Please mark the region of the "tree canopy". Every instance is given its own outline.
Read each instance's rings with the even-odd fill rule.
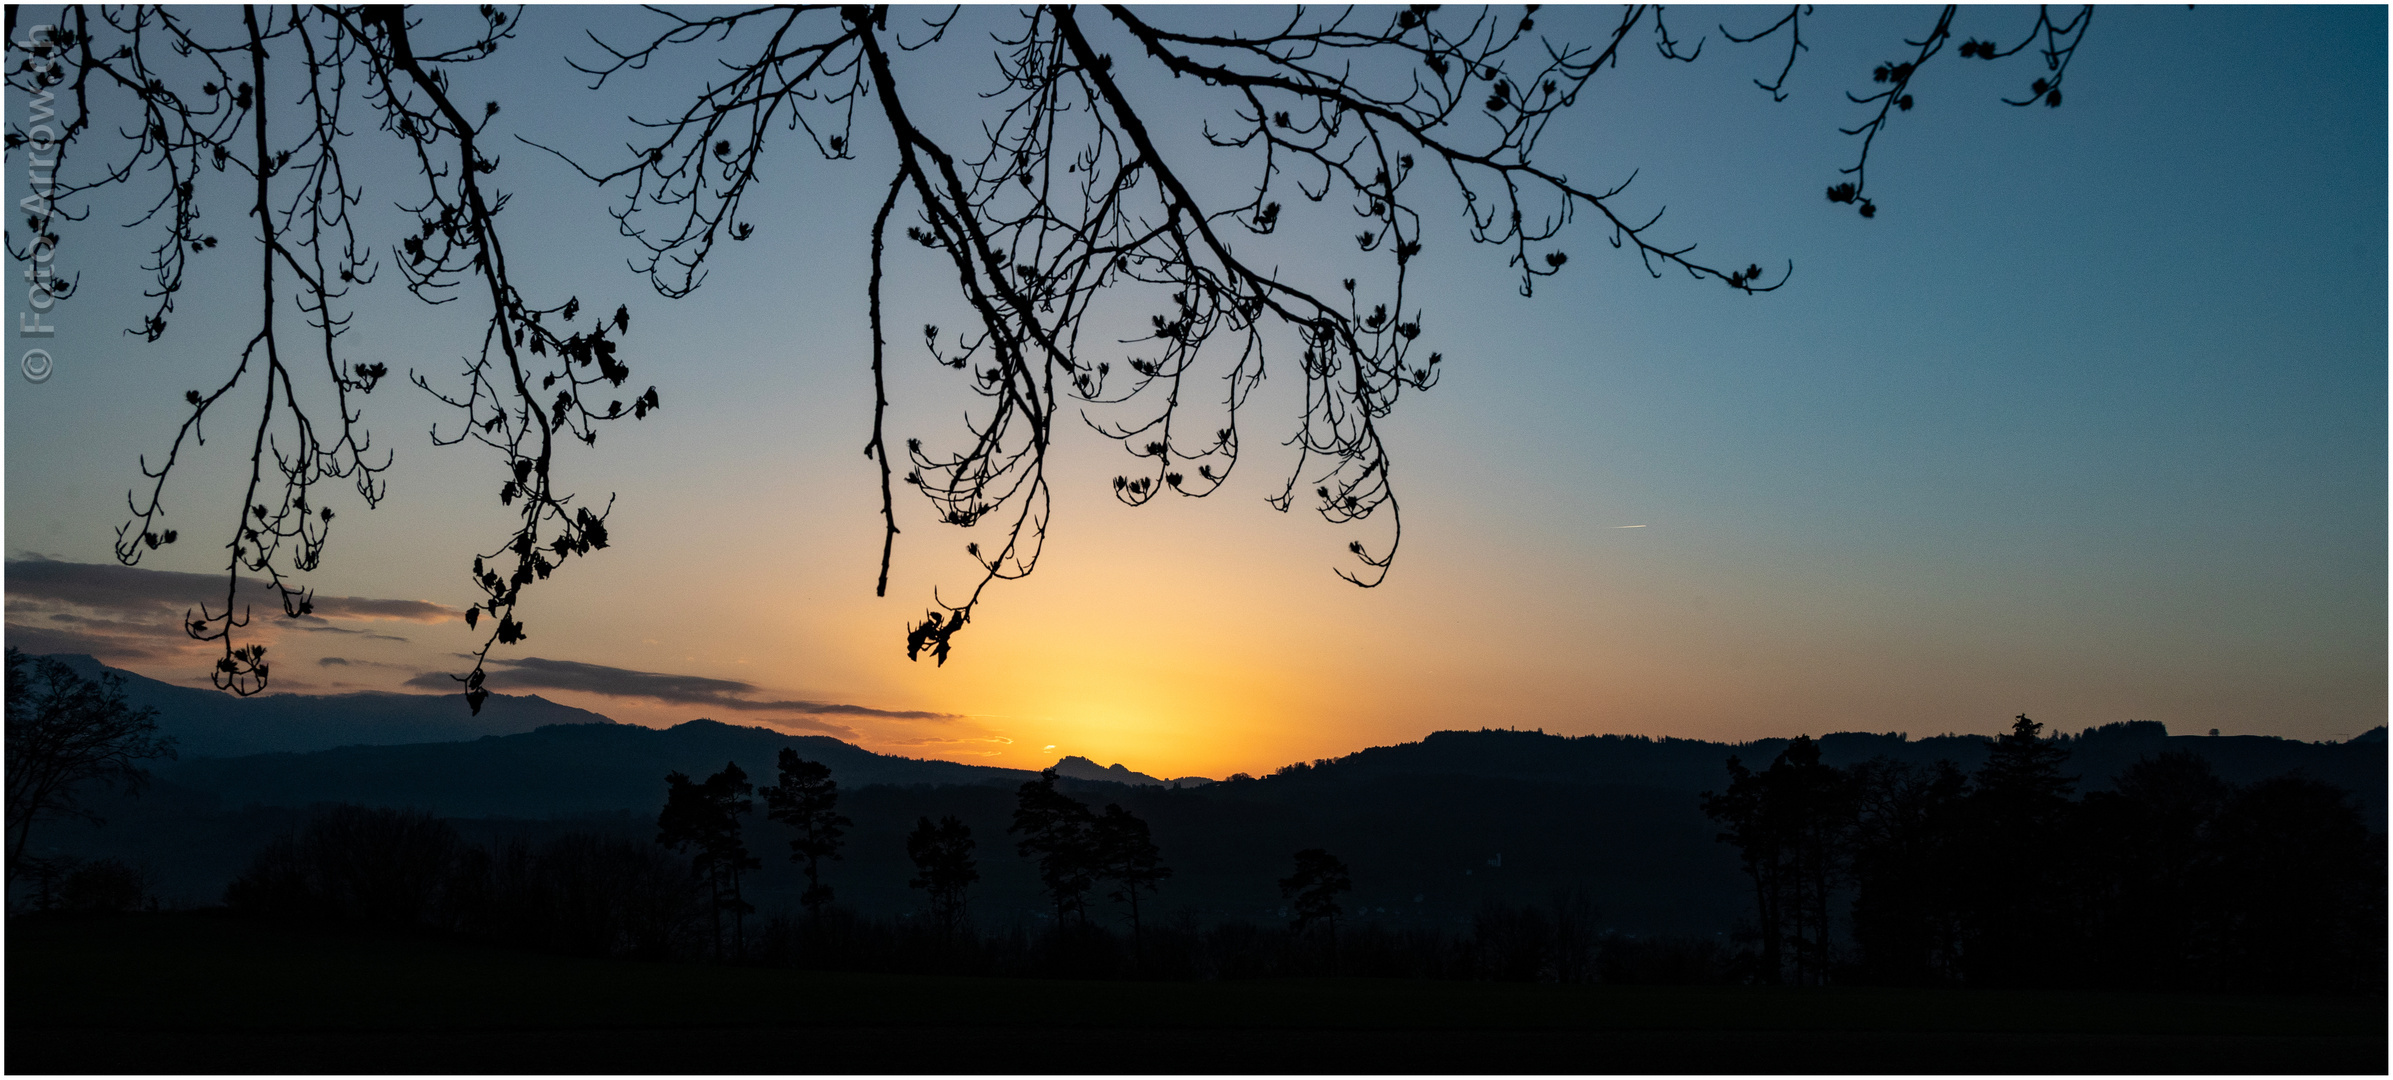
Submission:
[[[991,584],[1033,572],[1050,522],[1049,454],[1073,419],[1128,452],[1112,493],[1130,506],[1220,491],[1246,449],[1240,414],[1274,359],[1303,378],[1302,406],[1272,429],[1296,452],[1271,505],[1379,531],[1352,541],[1340,575],[1366,588],[1385,580],[1403,537],[1384,424],[1405,394],[1435,387],[1446,354],[1434,305],[1411,280],[1431,216],[1457,216],[1529,294],[1597,237],[1650,271],[1762,294],[1787,285],[1792,261],[1702,256],[1627,179],[1592,185],[1540,164],[1540,142],[1567,137],[1574,110],[1631,56],[1694,63],[1707,39],[1641,4],[1601,16],[1416,7],[1139,12],[1120,6],[920,15],[855,5],[654,13],[653,30],[625,40],[595,35],[575,65],[600,87],[688,58],[717,65],[698,93],[628,123],[620,150],[534,143],[620,196],[614,216],[651,288],[670,298],[701,288],[718,244],[750,240],[767,147],[870,173],[887,192],[863,237],[872,261],[863,295],[876,388],[866,454],[878,463],[884,536],[878,590],[886,594],[902,485],[948,526],[992,525],[999,540],[967,544],[979,576],[908,623],[907,652],[943,663]],[[9,81],[31,108],[7,135],[41,170],[7,241],[48,297],[68,295],[77,279],[56,268],[63,234],[107,196],[155,236],[141,337],[161,341],[190,274],[214,257],[252,256],[257,312],[245,345],[184,397],[189,413],[144,468],[115,548],[126,565],[179,538],[166,493],[208,423],[233,424],[248,448],[241,498],[218,534],[227,550],[225,603],[186,614],[189,635],[221,644],[215,684],[245,695],[268,685],[263,645],[241,643],[240,574],[262,575],[291,618],[306,614],[336,515],[322,488],[344,482],[368,508],[383,499],[394,458],[364,427],[364,401],[392,372],[347,348],[357,291],[393,270],[404,289],[479,327],[480,349],[453,372],[407,371],[408,382],[455,411],[432,441],[482,446],[513,526],[472,561],[469,624],[484,636],[460,688],[478,711],[489,650],[525,640],[524,590],[607,545],[611,500],[583,499],[557,486],[559,455],[663,407],[659,387],[632,380],[631,300],[613,280],[589,283],[595,302],[518,287],[502,183],[501,100],[465,101],[450,73],[497,56],[516,37],[525,9],[75,7],[8,10]],[[1943,7],[1860,83],[1853,164],[1826,186],[1827,200],[1877,215],[1866,168],[1878,135],[1915,108],[1914,85],[1946,51],[1989,62],[2026,54],[2038,70],[2009,105],[2053,105],[2092,12],[1987,15],[2000,39],[1959,36],[1960,9]],[[956,438],[895,440],[886,429],[893,339],[951,370],[976,401]],[[887,266],[911,245],[945,266],[968,325],[893,329],[883,293]],[[395,139],[415,169],[395,233],[364,217],[358,146]],[[1782,98],[1810,10],[1797,5],[1774,22],[1717,36],[1786,53],[1762,91]],[[994,49],[996,90],[963,100],[918,77],[922,67]],[[1209,102],[1193,116],[1156,110],[1154,88],[1177,83]],[[227,239],[202,223],[217,206],[246,215],[252,236]],[[1321,251],[1317,238],[1345,228],[1352,251]],[[960,141],[928,117],[977,119]]]

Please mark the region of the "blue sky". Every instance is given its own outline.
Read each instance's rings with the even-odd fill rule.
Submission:
[[[615,548],[534,593],[523,656],[749,682],[763,695],[969,715],[955,731],[858,729],[867,746],[1024,766],[1073,752],[1158,774],[1225,773],[1476,725],[1737,738],[1835,730],[1994,731],[2021,711],[2065,729],[2128,719],[2316,740],[2383,724],[2386,707],[2386,16],[2383,8],[2101,8],[2056,109],[2006,107],[2031,65],[1940,58],[1871,156],[1872,220],[1820,197],[1856,149],[1836,128],[1863,118],[1842,96],[1934,20],[1928,8],[1818,9],[1784,103],[1753,88],[1779,54],[1718,39],[1775,17],[1743,9],[1682,10],[1674,34],[1711,38],[1699,63],[1670,64],[1639,43],[1545,139],[1541,159],[1588,183],[1638,177],[1626,200],[1728,262],[1795,267],[1786,288],[1761,297],[1645,272],[1591,229],[1566,237],[1570,267],[1524,300],[1498,254],[1466,243],[1450,197],[1423,198],[1429,253],[1413,281],[1446,381],[1403,404],[1391,426],[1407,545],[1388,585],[1362,592],[1330,576],[1351,533],[1262,506],[1285,462],[1262,456],[1215,498],[1124,509],[1105,490],[1121,451],[1090,437],[1061,450],[1053,539],[1036,576],[996,591],[946,669],[905,662],[900,631],[938,584],[962,583],[962,540],[911,506],[887,600],[870,595],[879,543],[861,283],[885,140],[859,136],[859,163],[768,157],[756,242],[729,248],[697,296],[666,302],[628,272],[601,193],[534,151],[514,150],[497,174],[525,283],[634,311],[626,356],[667,408],[568,464],[576,484],[619,494]],[[225,369],[252,305],[229,258],[182,299],[173,333],[154,346],[118,332],[138,319],[127,204],[103,204],[68,240],[86,290],[59,308],[58,375],[6,386],[8,554],[102,564],[139,454],[164,444],[183,390]],[[403,383],[376,392],[368,422],[401,459],[386,507],[347,515],[317,584],[332,594],[467,604],[466,563],[504,533],[489,461],[424,440],[439,413]],[[639,11],[533,8],[500,62],[459,78],[505,103],[511,130],[600,157],[624,138],[621,115],[663,113],[687,68],[591,95],[558,58],[589,55],[581,25],[628,37]],[[326,667],[320,633],[277,640],[288,689],[393,688],[472,646],[462,624],[425,623]],[[469,349],[479,320],[425,308],[390,284],[361,297],[357,356],[438,374]],[[894,431],[944,437],[970,396],[900,342]],[[968,44],[916,60],[917,90],[967,124],[988,51]],[[690,718],[676,703],[552,686],[539,692],[642,723]],[[1131,83],[1184,142],[1205,107],[1191,89]],[[1249,445],[1276,442],[1299,384],[1283,376],[1256,397]],[[900,276],[893,326],[938,320],[940,276]],[[173,503],[204,534],[230,461],[216,458]],[[1969,8],[1958,33],[2014,40],[2033,10]],[[59,614],[96,615],[10,589],[11,639]],[[1553,9],[1540,29],[1584,40],[1610,10]],[[1295,273],[1338,272],[1297,230],[1278,258]],[[185,682],[205,666],[165,650],[124,664]],[[207,572],[212,548],[188,543],[143,565]],[[976,8],[956,32],[986,31],[1006,13]],[[1237,13],[1179,8],[1155,17],[1226,21]]]

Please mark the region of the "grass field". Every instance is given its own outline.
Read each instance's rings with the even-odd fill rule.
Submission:
[[[16,919],[8,926],[8,1072],[1360,1072],[2386,1072],[2385,1000],[1916,990],[1614,987],[1372,980],[1145,983],[910,977],[584,960],[419,940],[376,939],[187,914],[87,919]]]

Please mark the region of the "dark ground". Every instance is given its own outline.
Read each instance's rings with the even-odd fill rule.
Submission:
[[[139,1073],[1360,1072],[1917,1073],[1958,1072],[2385,1073],[2387,1069],[2386,1000],[2032,992],[1574,986],[1369,980],[1143,983],[931,978],[584,960],[459,945],[297,930],[202,913],[102,918],[15,918],[9,923],[6,1070],[11,1073]]]

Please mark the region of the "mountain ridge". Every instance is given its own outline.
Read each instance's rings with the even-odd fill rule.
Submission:
[[[1126,784],[1136,786],[1155,786],[1172,788],[1200,786],[1216,782],[1209,778],[1194,776],[1186,776],[1167,780],[1131,770],[1118,762],[1108,767],[1097,765],[1094,760],[1078,755],[1067,755],[1051,766],[1059,776],[1082,780]]]
[[[698,719],[660,730],[627,724],[557,724],[522,733],[486,736],[472,741],[341,747],[317,751],[196,760],[162,767],[159,775],[179,785],[212,794],[227,806],[263,805],[302,806],[317,802],[357,802],[428,810],[441,816],[535,818],[620,811],[652,812],[663,798],[665,773],[674,770],[703,778],[736,761],[754,783],[771,784],[780,748],[794,748],[804,757],[827,764],[843,789],[878,784],[1011,785],[1036,778],[1036,772],[878,754],[828,736],[792,734],[770,728]]]
[[[530,695],[492,694],[477,715],[466,708],[460,696],[364,691],[327,695],[276,693],[240,698],[212,689],[180,686],[108,666],[85,654],[51,655],[86,679],[107,673],[122,677],[128,704],[157,708],[160,733],[176,739],[178,753],[186,757],[236,757],[262,753],[315,751],[350,745],[394,745],[464,741],[484,736],[523,733],[554,724],[617,724],[611,717]]]
[[[373,692],[321,696],[281,694],[242,699],[107,668],[85,654],[55,656],[88,677],[104,670],[124,676],[128,702],[159,707],[161,733],[177,737],[185,760],[161,767],[161,776],[239,806],[373,800],[460,816],[545,817],[589,812],[650,809],[665,770],[704,776],[737,759],[754,779],[768,783],[780,746],[793,746],[830,766],[842,786],[952,784],[1011,786],[1037,777],[1029,770],[879,754],[834,738],[701,719],[659,730],[629,724],[534,696],[492,695],[481,719],[469,718],[450,697]],[[1520,782],[1627,786],[1693,792],[1722,788],[1730,755],[1761,769],[1791,740],[1775,737],[1738,743],[1618,734],[1574,736],[1485,727],[1434,731],[1420,739],[1282,767],[1264,779],[1315,781],[1461,776]],[[2083,791],[2105,789],[2113,776],[2141,758],[2174,751],[2202,758],[2226,781],[2244,783],[2297,770],[2351,791],[2366,818],[2383,828],[2387,804],[2385,734],[2381,727],[2343,743],[2305,743],[2272,736],[2174,736],[2157,722],[2127,721],[2056,736]],[[1899,733],[1833,732],[1818,737],[1824,762],[1843,767],[1881,756],[1925,766],[1945,759],[1970,772],[1985,758],[1987,739],[1970,734],[1910,738]],[[1051,766],[1075,788],[1104,792],[1106,784],[1174,789],[1213,785],[1203,777],[1162,778],[1070,754]],[[562,778],[577,769],[596,771],[571,782]]]

